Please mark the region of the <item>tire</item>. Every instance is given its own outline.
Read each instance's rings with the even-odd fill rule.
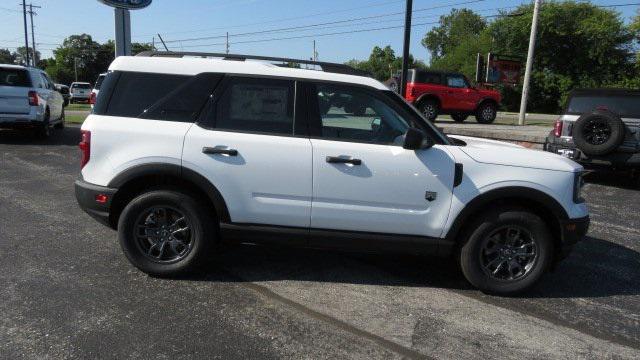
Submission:
[[[36,130],[35,134],[38,139],[42,139],[43,140],[49,138],[51,134],[50,119],[50,112],[48,108],[47,108],[45,113],[45,117],[42,125],[37,129]]]
[[[497,107],[495,103],[489,102],[484,102],[477,108],[475,117],[478,123],[483,124],[490,124],[494,122],[497,116]]]
[[[396,78],[392,78],[388,80],[383,83],[392,91],[398,93],[400,93],[400,86],[399,82]]]
[[[59,129],[60,130],[65,128],[65,111],[63,107],[61,114],[61,116],[58,123],[54,126],[55,129]]]
[[[118,236],[121,247],[129,261],[140,270],[152,276],[165,277],[183,275],[197,270],[202,266],[214,247],[217,243],[217,222],[212,211],[197,201],[192,196],[172,190],[156,190],[139,195],[124,208],[118,223]],[[183,216],[183,221],[177,220]],[[188,229],[181,231],[177,229]]]
[[[625,137],[625,126],[621,118],[615,114],[607,111],[596,110],[596,111],[580,116],[573,127],[573,136],[574,144],[583,152],[588,155],[606,155],[616,150],[622,143]]]
[[[434,99],[425,99],[420,105],[420,110],[424,117],[428,120],[432,122],[434,122],[437,118],[439,111],[439,106],[438,102]]]
[[[468,117],[468,114],[460,113],[453,113],[452,115],[451,113],[451,118],[456,122],[461,123],[465,121]]]
[[[513,295],[524,291],[530,288],[537,282],[550,266],[553,256],[553,245],[552,236],[546,224],[538,215],[517,207],[502,207],[481,216],[472,226],[467,234],[468,239],[461,248],[460,255],[460,264],[463,274],[471,284],[484,292],[502,295]],[[509,246],[502,246],[501,251],[498,239],[506,239],[517,234],[521,237]],[[523,255],[519,257],[515,251],[522,251]],[[518,246],[522,244],[530,244],[526,246]]]

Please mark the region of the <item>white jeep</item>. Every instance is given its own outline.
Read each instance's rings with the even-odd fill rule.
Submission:
[[[82,126],[81,175],[75,185],[77,201],[88,214],[117,230],[121,247],[128,258],[139,270],[158,276],[171,276],[195,269],[224,243],[283,244],[306,247],[379,252],[400,252],[449,256],[459,262],[466,279],[485,292],[508,294],[529,288],[586,234],[589,222],[587,207],[580,196],[582,167],[569,159],[504,143],[468,138],[449,139],[388,87],[345,65],[277,58],[191,53],[147,53],[134,57],[119,57],[111,64],[93,111]],[[314,69],[281,66],[293,62],[309,65]]]

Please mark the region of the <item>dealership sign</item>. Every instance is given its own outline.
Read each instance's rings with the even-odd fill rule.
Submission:
[[[107,5],[118,8],[131,10],[140,9],[144,8],[148,6],[152,3],[152,0],[97,0]]]

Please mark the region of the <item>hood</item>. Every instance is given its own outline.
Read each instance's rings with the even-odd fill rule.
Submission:
[[[571,160],[552,153],[541,151],[528,149],[521,146],[509,143],[498,141],[462,136],[452,136],[467,143],[467,146],[460,147],[460,150],[476,161],[481,163],[510,166],[533,168],[558,171],[573,172],[580,170],[583,167]]]

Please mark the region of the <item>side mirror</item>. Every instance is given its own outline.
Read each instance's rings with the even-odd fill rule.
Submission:
[[[409,128],[404,136],[403,148],[409,150],[416,150],[429,148],[433,146],[430,138],[426,137],[424,133],[417,129],[413,128]]]

